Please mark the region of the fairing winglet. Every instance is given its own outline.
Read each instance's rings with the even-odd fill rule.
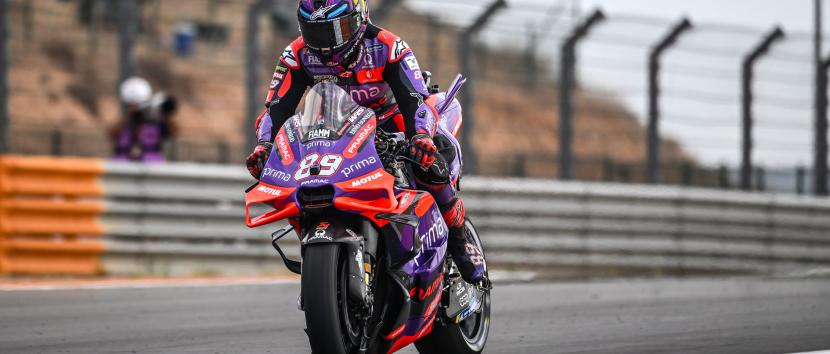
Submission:
[[[446,109],[448,108],[453,100],[457,95],[467,80],[461,74],[457,74],[457,75],[447,91],[445,99],[441,105],[441,107],[437,107],[437,111],[439,115],[444,114]]]

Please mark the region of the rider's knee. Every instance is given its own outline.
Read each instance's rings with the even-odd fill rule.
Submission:
[[[451,200],[451,202],[441,207],[442,216],[449,227],[461,227],[464,225],[465,217],[465,211],[464,204],[461,198],[456,197]]]

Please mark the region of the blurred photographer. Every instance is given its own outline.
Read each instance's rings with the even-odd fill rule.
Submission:
[[[122,161],[149,162],[165,162],[163,149],[164,142],[176,134],[176,129],[174,117],[177,111],[177,102],[173,97],[161,92],[154,95],[148,82],[142,78],[134,77],[124,81],[120,88],[120,95],[122,102],[126,105],[125,115],[116,126],[111,129],[111,135],[114,141],[114,159]]]

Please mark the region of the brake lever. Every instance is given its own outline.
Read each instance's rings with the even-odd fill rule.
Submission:
[[[421,162],[411,158],[407,155],[411,145],[408,141],[400,141],[396,142],[397,146],[397,150],[396,157],[399,161],[404,161],[412,163],[418,166],[425,171],[429,170]]]

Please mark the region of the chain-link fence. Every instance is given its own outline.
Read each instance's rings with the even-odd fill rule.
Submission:
[[[465,168],[484,175],[554,178],[563,176],[563,147],[568,147],[573,179],[641,183],[651,180],[646,154],[657,145],[660,183],[729,188],[740,187],[742,107],[740,62],[769,29],[694,23],[665,53],[659,73],[659,133],[655,145],[649,148],[649,51],[679,21],[608,13],[575,46],[573,84],[566,88],[560,80],[563,44],[593,13],[580,8],[577,1],[470,2],[457,0],[372,1],[374,22],[406,38],[424,68],[433,72],[434,82],[445,87],[458,71],[470,77],[465,93]],[[137,37],[132,47],[133,73],[148,79],[156,90],[165,91],[179,99],[178,135],[166,143],[168,159],[239,164],[246,153],[251,107],[259,111],[276,57],[297,34],[293,0],[115,0],[12,0],[8,2],[10,65],[11,149],[12,153],[70,155],[108,157],[112,149],[110,129],[121,119],[116,91],[123,59],[118,56],[124,14],[118,8],[125,1],[136,1]],[[757,65],[754,78],[751,188],[810,192],[813,134],[811,89],[810,35],[787,32],[784,41],[775,44]],[[562,130],[562,88],[571,89],[572,128]],[[561,144],[566,135],[572,144]]]

